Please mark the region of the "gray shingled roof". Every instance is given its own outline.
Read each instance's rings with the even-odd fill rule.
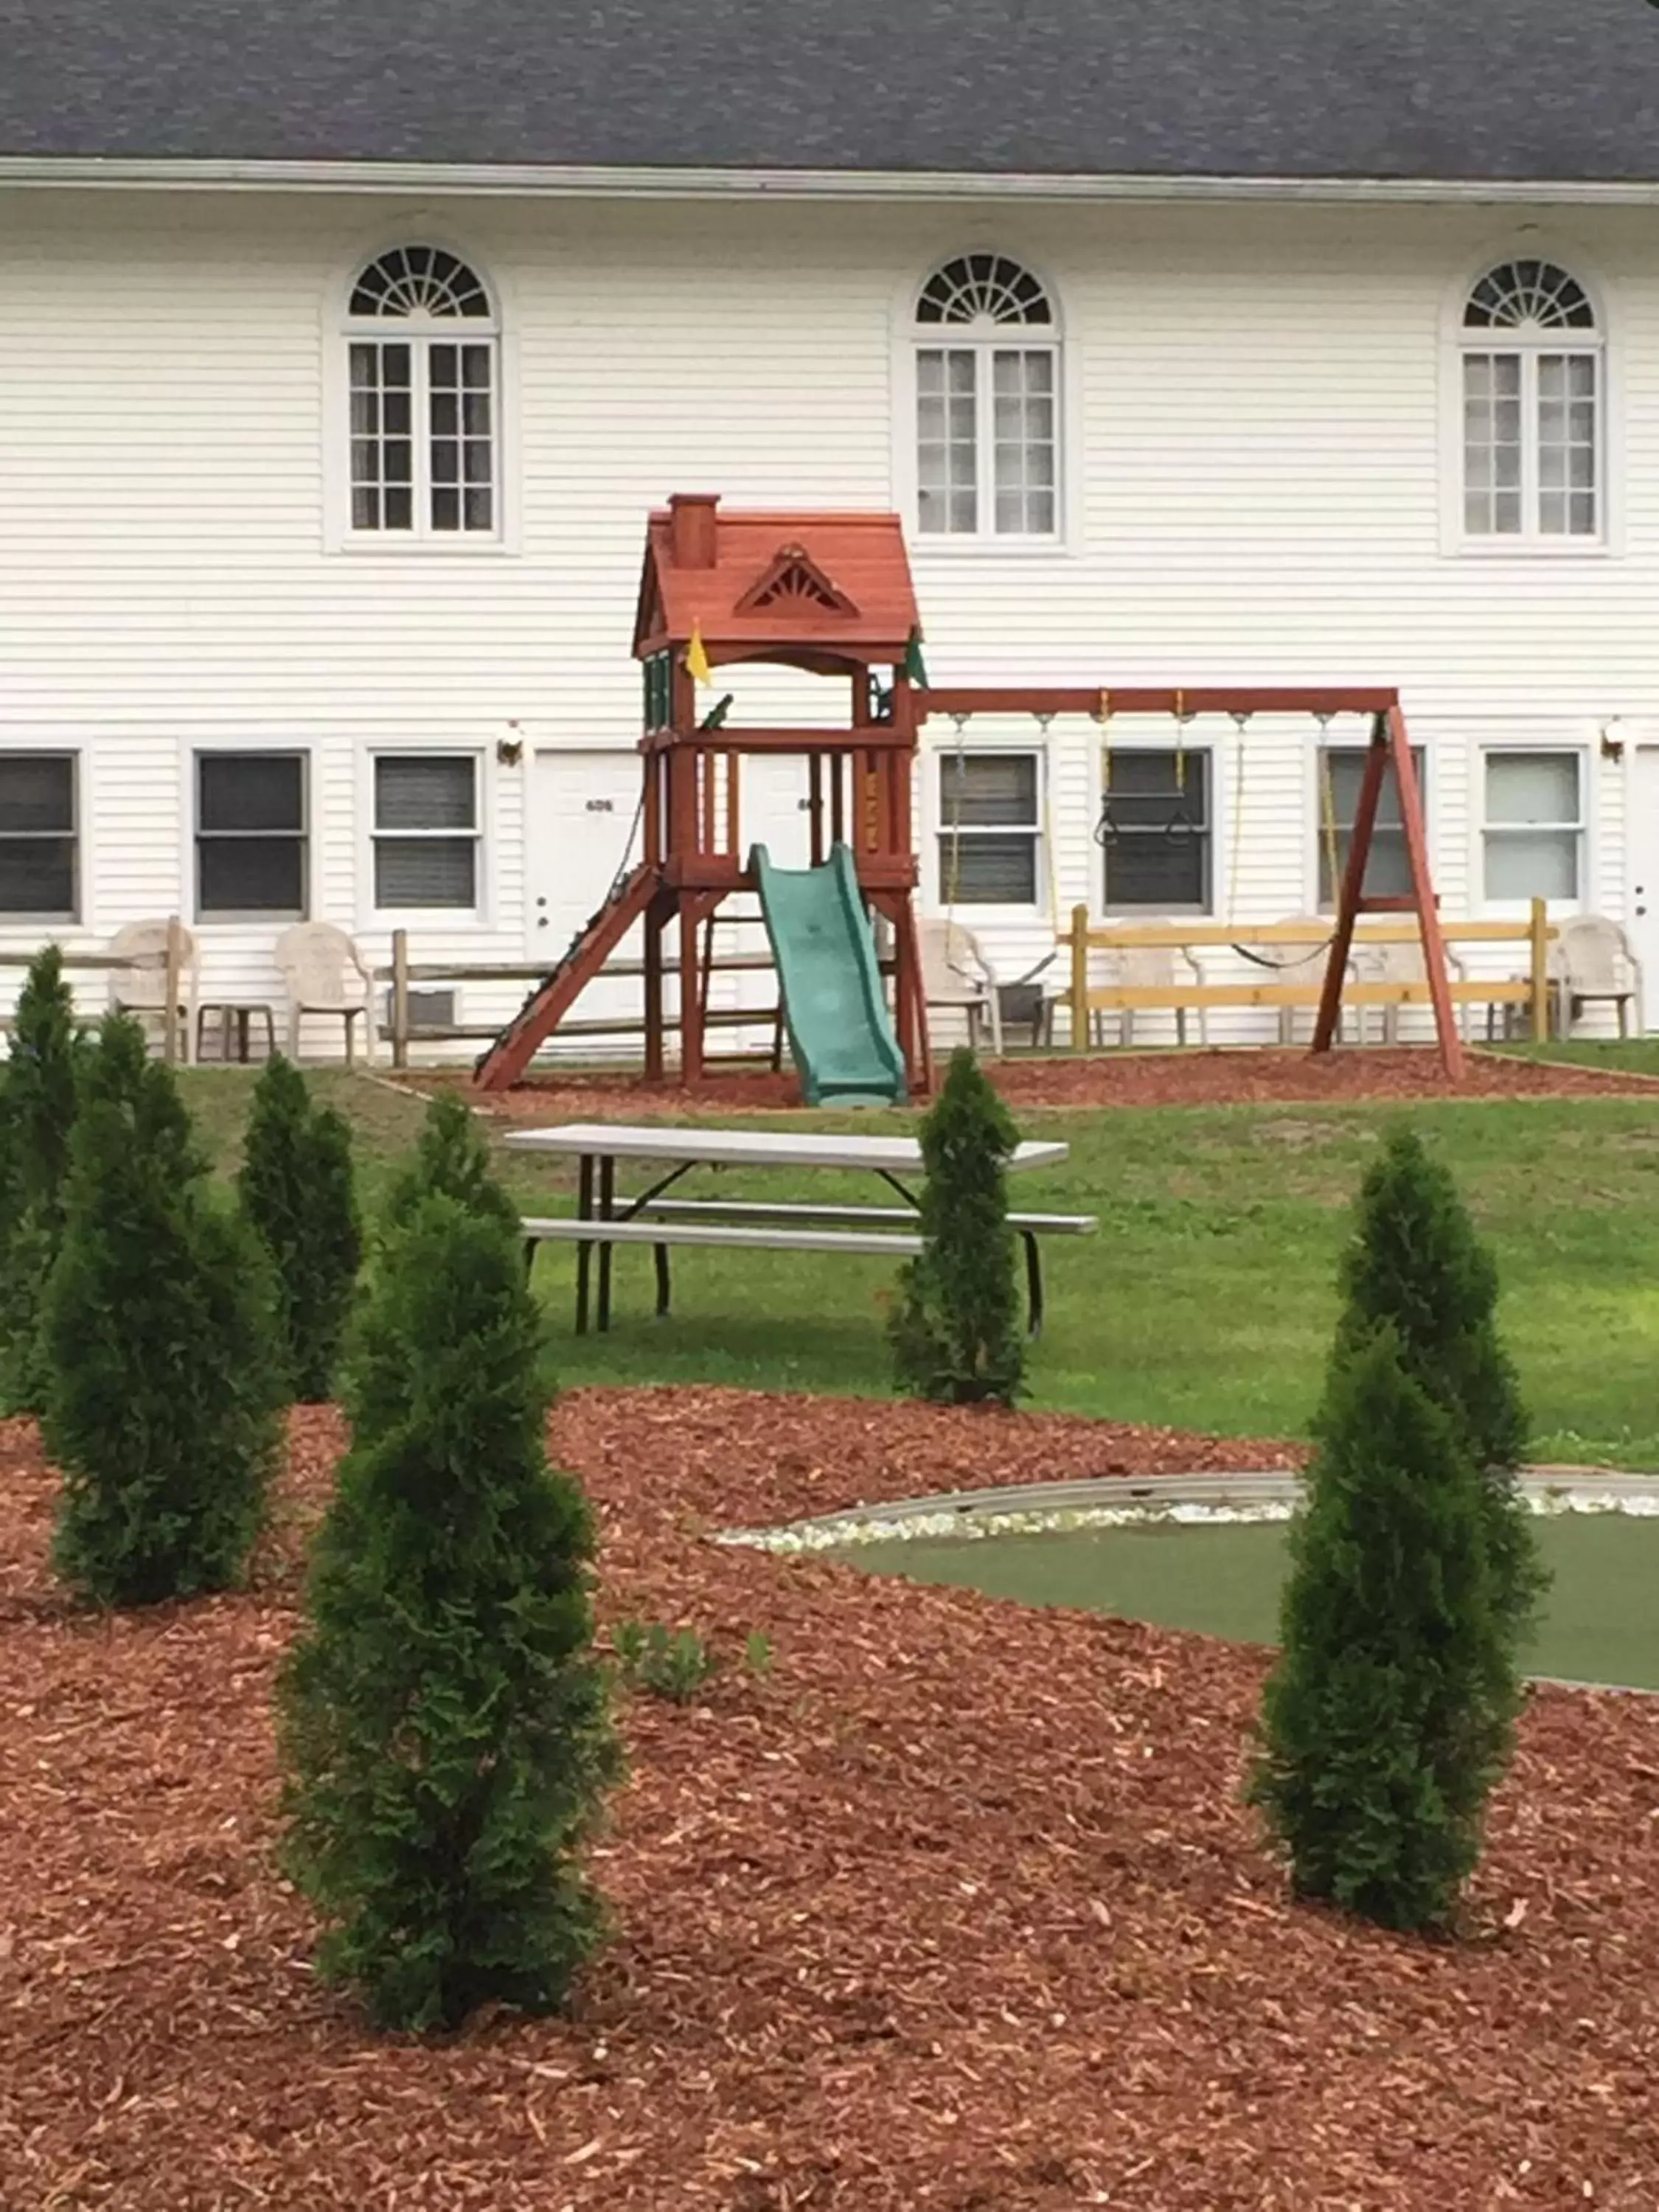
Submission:
[[[1051,173],[1585,180],[1659,178],[1659,14],[1649,0],[0,0],[0,155],[501,163]]]

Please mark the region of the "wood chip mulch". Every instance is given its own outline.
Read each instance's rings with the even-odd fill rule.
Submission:
[[[482,2021],[449,2045],[378,2040],[309,1971],[307,1918],[273,1873],[272,1672],[294,1626],[297,1559],[342,1441],[333,1414],[297,1417],[281,1528],[249,1595],[137,1618],[89,1620],[67,1609],[45,1563],[53,1485],[28,1427],[0,1430],[0,2203],[9,2212],[112,2206],[123,2212],[432,2212],[475,2205],[499,2212],[1044,2212],[1090,2204],[1155,2212],[1455,2212],[1583,2204],[1652,2212],[1659,2191],[1659,1704],[1573,1692],[1536,1698],[1459,1945],[1401,1942],[1291,1905],[1237,1793],[1262,1656],[1220,1644],[711,1546],[706,1530],[969,1484],[1293,1463],[1295,1451],[1036,1417],[976,1417],[874,1404],[667,1390],[573,1393],[554,1413],[552,1446],[588,1483],[603,1524],[604,1613],[690,1622],[733,1654],[759,1628],[775,1655],[763,1678],[733,1663],[692,1708],[631,1699],[624,1715],[634,1766],[596,1864],[618,1925],[571,2021]]]
[[[1462,1082],[1449,1085],[1432,1049],[1375,1048],[1316,1058],[1304,1050],[1269,1048],[1023,1058],[987,1063],[988,1071],[1011,1103],[1022,1108],[1084,1109],[1383,1103],[1437,1100],[1637,1097],[1659,1101],[1659,1080],[1614,1068],[1537,1062],[1478,1051],[1468,1054]],[[799,1085],[792,1074],[713,1073],[695,1091],[650,1085],[629,1073],[538,1074],[514,1091],[477,1099],[483,1112],[509,1120],[615,1119],[788,1110],[800,1105]],[[428,1072],[414,1079],[424,1090],[466,1079]]]

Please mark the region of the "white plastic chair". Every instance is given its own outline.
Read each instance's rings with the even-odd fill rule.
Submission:
[[[996,975],[974,933],[960,923],[946,920],[922,920],[918,927],[926,1004],[929,1012],[937,1007],[964,1012],[970,1046],[977,1048],[981,1025],[988,1028],[994,1056],[1003,1056],[1003,1036]]]
[[[1114,948],[1091,951],[1090,960],[1091,983],[1108,988],[1162,990],[1204,982],[1203,970],[1189,947],[1172,945]],[[1186,1045],[1188,1011],[1197,1012],[1200,1043],[1208,1046],[1207,1009],[1174,1008],[1178,1044]],[[1128,1048],[1133,1045],[1137,1009],[1127,1007],[1115,1011],[1121,1048]],[[1091,1014],[1091,1043],[1103,1045],[1108,1011]],[[1166,927],[1150,919],[1134,927]]]
[[[1549,974],[1553,988],[1557,1035],[1567,1038],[1582,1010],[1595,1003],[1615,1004],[1620,1037],[1628,1036],[1630,1005],[1641,1002],[1642,971],[1622,927],[1607,918],[1586,915],[1565,917],[1557,925],[1559,934],[1550,951]]]
[[[151,1019],[160,1023],[164,1038],[169,1018],[181,1031],[181,1056],[188,1065],[195,1059],[199,985],[199,958],[197,940],[188,927],[163,920],[147,920],[125,925],[116,935],[108,949],[112,968],[108,984],[108,1001],[111,1010],[134,1015],[147,1029]],[[176,927],[179,943],[179,998],[168,1009],[167,969],[170,931]]]
[[[283,933],[275,947],[275,958],[288,998],[289,1058],[299,1060],[302,1019],[308,1014],[343,1019],[348,1066],[354,1061],[355,1024],[360,1015],[364,1021],[366,1059],[372,1064],[375,1051],[373,969],[350,937],[335,926],[324,922],[296,924]]]
[[[1349,970],[1356,981],[1395,984],[1423,983],[1427,976],[1420,940],[1395,943],[1370,944],[1357,941],[1352,949]],[[1386,1048],[1399,1044],[1401,1006],[1386,1005],[1378,1009],[1382,1018],[1382,1041]],[[1446,960],[1449,980],[1460,983],[1465,979],[1466,964],[1456,952],[1447,947]],[[1367,1007],[1356,1008],[1358,1042],[1365,1042]],[[1454,1016],[1461,1035],[1465,1029],[1463,1005],[1454,1002]]]

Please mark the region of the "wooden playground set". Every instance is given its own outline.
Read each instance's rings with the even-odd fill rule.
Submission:
[[[606,901],[477,1062],[476,1083],[488,1091],[517,1085],[636,926],[641,928],[645,1078],[666,1082],[669,1030],[679,1029],[678,1085],[694,1090],[704,1077],[715,915],[738,893],[760,896],[794,1061],[808,1104],[926,1097],[933,1081],[915,904],[919,873],[913,823],[914,779],[921,728],[932,717],[1086,715],[1109,731],[1115,715],[1231,716],[1242,732],[1255,714],[1362,715],[1370,734],[1316,1008],[1312,1050],[1327,1054],[1337,1040],[1345,997],[1428,1001],[1447,1078],[1463,1073],[1455,995],[1508,996],[1521,987],[1453,986],[1431,875],[1416,765],[1398,692],[1377,688],[930,687],[921,658],[922,629],[900,518],[883,513],[726,512],[714,495],[678,495],[650,518],[633,649],[643,669],[642,793],[632,850]],[[718,669],[766,664],[840,681],[849,693],[846,722],[834,727],[734,726],[729,696],[705,712],[699,699]],[[740,762],[757,754],[798,756],[805,761],[811,867],[787,872],[744,843]],[[1394,917],[1386,934],[1410,933],[1421,944],[1423,983],[1352,986],[1348,969],[1358,923],[1366,914]],[[1411,889],[1400,896],[1365,896],[1367,863],[1390,769],[1397,792]],[[1215,1006],[1304,1004],[1305,986],[1243,982],[1204,986],[1188,1002]],[[1091,993],[1080,970],[1071,994],[1075,1021],[1124,994]],[[671,1023],[664,985],[678,964],[679,1018]],[[1261,932],[1216,924],[1227,944],[1243,945]],[[891,954],[879,956],[872,916],[885,923]]]

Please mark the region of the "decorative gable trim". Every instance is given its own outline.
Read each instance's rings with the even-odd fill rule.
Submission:
[[[855,618],[860,611],[855,603],[830,580],[801,545],[792,543],[781,547],[768,568],[737,605],[738,614],[803,612],[833,613]]]

